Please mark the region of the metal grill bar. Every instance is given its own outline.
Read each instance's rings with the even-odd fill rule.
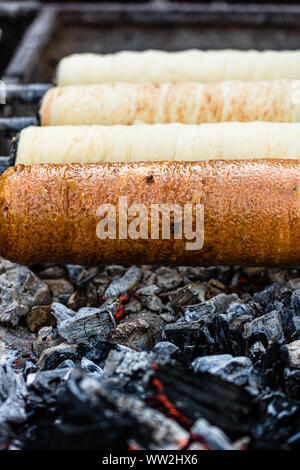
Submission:
[[[33,125],[37,125],[38,124],[37,119],[36,117],[18,117],[14,118],[1,118],[0,121],[0,137],[8,138],[11,137],[16,136],[20,131],[26,127]]]
[[[15,84],[8,84],[5,89],[6,95],[6,104],[22,103],[27,104],[34,104],[39,102],[42,98],[46,92],[51,86],[51,84],[29,84],[25,85]]]

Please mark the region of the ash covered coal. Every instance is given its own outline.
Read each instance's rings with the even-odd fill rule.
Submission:
[[[296,449],[300,443],[300,269],[278,269],[223,267],[167,267],[135,266],[128,268],[121,266],[94,267],[45,265],[26,268],[0,260],[0,449],[188,449],[192,450],[275,449]]]

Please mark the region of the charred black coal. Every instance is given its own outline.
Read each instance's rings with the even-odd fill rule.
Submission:
[[[280,269],[217,267],[208,268],[196,267],[107,266],[103,268],[68,265],[64,266],[48,265],[25,268],[0,259],[0,292],[2,311],[0,318],[0,449],[195,449],[295,449],[300,445],[300,269]]]

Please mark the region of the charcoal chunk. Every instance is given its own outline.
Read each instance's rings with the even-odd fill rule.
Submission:
[[[169,408],[166,403],[171,403],[172,409],[176,409],[179,421],[184,420],[187,426],[188,420],[192,425],[198,418],[205,418],[210,424],[219,428],[228,435],[230,439],[235,439],[247,436],[251,436],[256,430],[256,423],[258,422],[259,408],[255,396],[246,389],[231,382],[222,380],[220,377],[208,373],[196,372],[188,370],[178,362],[175,366],[168,365],[157,367],[150,381],[153,391],[152,397],[146,401],[157,407],[160,403],[160,408],[168,417],[169,412]],[[160,399],[162,391],[164,394],[164,400]]]
[[[51,305],[45,306],[34,306],[26,316],[26,323],[28,327],[31,332],[36,332],[40,328],[47,326],[55,326],[56,322],[55,318],[51,314]]]
[[[57,318],[57,327],[59,335],[66,341],[71,344],[80,342],[84,340],[88,340],[90,336],[96,335],[100,335],[104,337],[107,337],[113,325],[112,318],[107,311],[106,307],[96,308],[83,307],[76,313],[73,311],[58,303],[52,303],[52,314]]]
[[[62,362],[58,365],[56,369],[68,369],[72,368],[71,369],[75,368],[75,364],[72,360],[68,359],[66,359],[66,360]]]
[[[244,332],[245,338],[251,336],[251,334],[260,332],[265,333],[270,343],[278,341],[284,341],[284,334],[283,332],[281,318],[278,312],[273,311],[253,320],[252,322],[246,324],[244,328]]]
[[[164,329],[166,339],[173,343],[181,349],[187,360],[191,360],[198,356],[208,355],[210,354],[231,352],[229,327],[227,322],[219,315],[202,315],[201,321],[185,322],[184,321],[166,325]]]
[[[176,307],[186,305],[190,305],[197,304],[200,302],[205,300],[205,294],[206,290],[204,285],[200,281],[196,281],[198,282],[188,284],[184,286],[169,294],[169,299],[172,305]]]
[[[84,356],[103,368],[106,359],[112,350],[118,351],[131,351],[131,349],[123,345],[117,344],[99,337],[99,336],[94,338],[89,344],[85,343],[78,343],[78,352],[79,356],[83,357]]]
[[[300,289],[298,289],[293,292],[291,300],[291,306],[293,310],[295,316],[296,316],[300,315]]]
[[[28,405],[30,409],[34,411],[40,408],[44,408],[55,409],[57,405],[59,395],[66,389],[68,379],[70,375],[71,369],[67,369],[57,369],[49,371],[43,371],[29,374],[27,378],[28,394]]]
[[[97,378],[101,377],[103,373],[103,372],[102,368],[97,365],[90,360],[84,357],[83,357],[81,361],[81,368],[86,371],[91,375]]]
[[[257,304],[252,302],[245,304],[241,303],[237,303],[233,302],[226,311],[226,315],[230,323],[237,319],[238,317],[243,316],[247,316],[247,318],[251,317],[254,318],[254,317],[262,315],[263,311],[259,304]]]
[[[213,301],[208,301],[204,302],[192,306],[188,306],[184,308],[184,319],[188,322],[198,321],[206,315],[212,314],[216,313],[216,307]]]
[[[25,315],[30,311],[30,308],[36,305],[44,305],[50,302],[50,292],[48,286],[31,271],[27,267],[19,266],[0,275],[0,323],[11,326],[16,326],[19,322],[20,318]]]
[[[154,295],[146,295],[140,297],[140,301],[143,306],[151,311],[160,313],[167,310],[169,309],[164,305],[162,301],[158,296]]]
[[[287,350],[289,362],[290,367],[293,368],[300,369],[300,340],[296,340],[298,341],[291,342],[290,344],[285,345],[285,349]]]
[[[145,295],[145,296],[149,295],[151,296],[160,293],[161,289],[155,284],[151,284],[137,290],[136,293],[139,295]]]
[[[232,444],[229,439],[223,431],[216,427],[211,425],[208,421],[200,417],[194,424],[191,431],[193,438],[197,437],[207,444],[211,450],[234,450],[234,446]]]
[[[161,267],[157,269],[156,268],[157,280],[156,284],[162,289],[165,290],[172,290],[177,288],[182,282],[182,278],[176,269],[174,269],[166,267]]]
[[[40,370],[52,370],[56,368],[59,364],[68,359],[71,360],[75,360],[78,358],[77,349],[77,345],[75,344],[70,345],[65,343],[60,343],[62,344],[45,349],[42,353],[38,360],[37,365]]]
[[[105,297],[123,296],[125,294],[130,291],[134,291],[137,288],[142,276],[142,272],[141,269],[135,266],[131,266],[121,278],[113,281],[106,290],[105,293]]]
[[[22,374],[16,373],[14,371],[9,365],[0,365],[0,427],[5,423],[20,423],[26,420],[25,402],[27,397],[27,389]]]
[[[250,359],[246,357],[234,357],[228,354],[224,354],[222,355],[215,355],[196,358],[192,363],[192,367],[195,372],[208,372],[216,375],[222,378],[223,380],[232,382],[238,385],[248,385],[251,381],[252,363]]]

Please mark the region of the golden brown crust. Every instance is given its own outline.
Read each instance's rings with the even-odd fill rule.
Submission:
[[[257,265],[300,265],[300,225],[299,162],[292,160],[257,160],[237,161],[216,161],[193,163],[156,162],[148,163],[118,163],[17,166],[7,170],[0,179],[0,227],[1,255],[13,261],[23,264],[43,262],[68,262],[94,265],[116,263],[215,265],[230,264]],[[96,235],[96,226],[99,220],[96,216],[97,207],[104,202],[117,205],[119,196],[127,196],[129,205],[133,203],[144,203],[148,208],[153,203],[183,204],[188,202],[204,204],[205,219],[204,226],[204,248],[199,251],[186,251],[185,240],[99,240]]]

